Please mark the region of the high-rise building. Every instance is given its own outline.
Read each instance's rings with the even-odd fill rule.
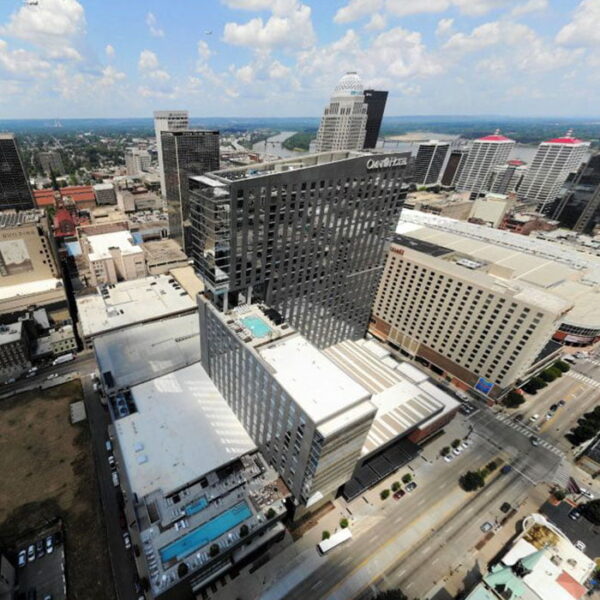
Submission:
[[[340,80],[335,88],[329,104],[325,109],[316,138],[316,152],[323,152],[335,150],[362,150],[365,142],[368,106],[365,100],[363,85],[357,73],[348,71]]]
[[[493,169],[490,177],[490,181],[488,185],[490,192],[497,194],[508,194],[516,191],[519,187],[527,170],[526,163],[520,160],[509,160],[506,164],[497,166]]]
[[[49,176],[52,174],[56,175],[60,175],[64,174],[64,166],[60,152],[56,150],[49,150],[49,151],[38,152],[38,159],[45,174]]]
[[[552,340],[564,316],[573,306],[569,300],[530,283],[531,257],[520,256],[512,247],[505,249],[491,244],[485,237],[491,230],[486,227],[462,223],[413,211],[408,216],[412,222],[399,224],[399,233],[393,239],[374,303],[370,331],[376,337],[402,352],[443,371],[460,386],[466,386],[496,400],[513,387],[558,358],[561,346]],[[460,225],[456,233],[434,229],[427,226],[415,227],[416,223],[435,219],[452,227]],[[461,235],[462,231],[471,228],[481,229],[481,241]],[[515,243],[527,238],[514,234]],[[536,281],[542,281],[540,272]]]
[[[34,207],[33,198],[28,179],[26,170],[23,164],[18,148],[16,137],[11,133],[0,133],[0,210],[11,209],[29,209]]]
[[[364,100],[367,105],[367,116],[365,140],[363,146],[364,149],[372,149],[376,148],[385,109],[388,93],[387,91],[378,91],[369,89],[364,91]]]
[[[429,142],[420,144],[416,155],[415,162],[414,182],[417,184],[427,185],[438,183],[445,160],[451,144],[444,142],[440,142],[436,140],[432,140]]]
[[[457,180],[461,173],[469,151],[465,149],[458,149],[456,150],[452,150],[448,159],[441,181],[442,185],[445,186],[450,187],[455,185]]]
[[[166,111],[154,111],[154,117],[155,133],[157,149],[160,182],[161,186],[161,193],[163,197],[166,195],[161,139],[161,133],[164,131],[180,131],[188,129],[188,111],[178,110]]]
[[[501,136],[497,130],[494,134],[477,139],[473,142],[460,173],[456,180],[456,188],[460,191],[469,191],[475,196],[486,190],[490,175],[494,167],[500,164],[506,163],[515,144],[514,140]]]
[[[161,141],[165,190],[165,196],[168,210],[169,228],[169,236],[177,241],[186,253],[191,254],[189,194],[189,177],[193,175],[201,175],[207,172],[219,169],[219,132],[214,130],[210,131],[198,130],[187,130],[183,131],[161,132]]]
[[[585,164],[580,167],[575,175],[569,178],[561,195],[560,200],[551,218],[560,220],[561,225],[568,227],[579,233],[591,234],[600,223],[600,153],[591,157]]]
[[[139,176],[143,173],[149,170],[151,162],[151,157],[147,150],[143,150],[138,148],[128,148],[125,152],[125,162],[127,175],[134,177]]]
[[[206,286],[206,293],[217,307],[225,311],[230,307],[260,299],[280,313],[293,326],[317,346],[325,347],[345,339],[357,339],[363,337],[367,327],[371,304],[383,266],[385,238],[393,231],[399,216],[405,192],[402,188],[403,176],[410,154],[379,154],[360,152],[331,152],[220,171],[189,179],[194,263]]]
[[[573,137],[570,131],[564,137],[552,139],[541,143],[519,189],[518,196],[521,201],[537,206],[539,211],[543,213],[549,204],[555,201],[562,186],[570,173],[576,170],[584,160],[589,148],[589,144]]]

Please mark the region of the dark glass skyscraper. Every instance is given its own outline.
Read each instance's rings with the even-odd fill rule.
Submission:
[[[441,182],[443,186],[450,186],[455,185],[456,181],[460,174],[468,154],[468,150],[452,150],[443,174]]]
[[[15,136],[10,133],[0,133],[0,210],[11,209],[29,209],[34,207],[33,198],[28,179],[18,148]]]
[[[429,142],[420,144],[416,156],[415,161],[414,182],[418,184],[427,185],[438,183],[446,156],[450,147],[449,143],[434,141]]]
[[[188,180],[191,175],[199,175],[219,168],[219,131],[191,130],[161,132],[161,137],[166,199],[167,203],[170,237],[176,240],[187,254],[191,252],[189,227],[190,223],[190,215],[188,185]]]
[[[281,314],[291,325],[319,347],[325,347],[346,339],[357,339],[365,336],[371,305],[385,260],[384,246],[386,237],[395,230],[405,194],[401,184],[410,154],[377,154],[339,151],[226,170],[190,178],[190,196],[194,262],[205,283],[207,296],[221,310],[260,299]]]
[[[388,95],[388,91],[364,90],[364,100],[368,107],[367,112],[366,133],[364,145],[364,149],[372,149],[376,147]]]

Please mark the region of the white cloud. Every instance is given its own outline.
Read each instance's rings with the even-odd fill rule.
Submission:
[[[171,78],[170,74],[166,71],[162,69],[159,69],[148,72],[148,77],[154,80],[162,82],[165,82],[171,79]]]
[[[236,70],[236,76],[242,83],[249,84],[254,80],[254,71],[251,65],[246,65]]]
[[[384,0],[350,0],[348,4],[337,11],[334,17],[334,21],[337,23],[346,23],[351,22],[372,14],[381,9]]]
[[[290,76],[292,72],[292,70],[275,59],[271,64],[268,69],[269,77],[271,79],[283,79]]]
[[[109,44],[105,47],[105,53],[108,58],[113,58],[115,55],[115,50],[113,46]]]
[[[444,18],[439,21],[436,30],[436,35],[443,37],[451,34],[453,30],[454,20],[453,18]]]
[[[126,77],[125,73],[119,71],[114,67],[109,65],[102,70],[102,75],[98,81],[99,85],[106,87],[110,87],[114,85],[118,82],[124,80]]]
[[[140,57],[138,62],[138,66],[140,70],[144,71],[148,71],[159,68],[159,62],[156,54],[149,50],[145,49],[140,53]]]
[[[21,49],[9,50],[8,43],[4,40],[0,39],[0,70],[21,78],[45,77],[48,70],[51,66],[49,62],[39,58],[37,54]]]
[[[525,2],[517,4],[511,11],[511,16],[516,17],[533,12],[542,11],[548,9],[548,0],[529,0]]]
[[[380,13],[374,13],[371,18],[369,22],[365,25],[365,29],[369,31],[375,31],[380,30],[385,28],[387,24],[385,17]]]
[[[276,0],[271,7],[272,15],[266,22],[259,16],[243,24],[232,22],[226,23],[223,37],[224,41],[233,45],[244,46],[260,49],[291,47],[305,48],[314,44],[315,36],[311,19],[311,10],[309,6],[299,3],[295,0]]]
[[[494,9],[505,7],[510,0],[386,0],[386,7],[388,11],[398,16],[404,16],[422,13],[436,13],[445,11],[453,7],[459,9],[460,12],[471,16],[480,16]]]
[[[203,61],[207,61],[213,53],[210,48],[207,42],[201,39],[198,43],[197,48],[199,59]]]
[[[155,37],[164,37],[164,31],[158,26],[156,17],[152,12],[148,12],[146,16],[145,22],[148,27],[150,34]]]
[[[230,8],[237,9],[253,11],[264,10],[270,9],[273,3],[273,0],[222,0],[222,3]]]
[[[0,32],[26,41],[44,50],[50,58],[58,59],[81,60],[81,53],[74,47],[85,31],[85,16],[83,6],[76,0],[45,0],[34,6],[25,5],[12,14],[7,25],[2,28]]]
[[[558,33],[556,37],[556,42],[560,44],[574,46],[591,46],[600,44],[600,0],[583,0],[577,7],[574,13],[572,21],[563,27]]]

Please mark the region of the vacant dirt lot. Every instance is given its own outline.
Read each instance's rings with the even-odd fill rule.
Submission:
[[[68,595],[70,599],[85,600],[112,600],[114,596],[106,544],[106,536],[98,494],[88,426],[86,422],[73,426],[69,420],[69,404],[82,398],[80,382],[76,380],[41,392],[27,392],[0,402],[0,473],[4,474],[0,493],[0,538],[8,544],[14,543],[22,536],[42,526],[48,521],[58,517],[64,521]]]

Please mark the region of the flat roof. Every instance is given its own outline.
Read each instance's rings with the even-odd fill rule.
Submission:
[[[242,425],[200,364],[195,364],[162,376],[132,388],[131,393],[138,411],[115,422],[115,429],[123,456],[124,464],[132,491],[141,497],[159,489],[166,495],[179,489],[257,448]]]
[[[189,365],[200,360],[199,320],[198,316],[196,312],[152,322],[136,325],[98,336],[93,341],[100,374],[103,378],[107,391],[121,389],[133,386]],[[110,373],[110,378],[106,377],[105,373]]]
[[[203,281],[198,276],[192,266],[187,266],[183,267],[176,267],[170,269],[169,273],[181,286],[188,294],[191,298],[195,299],[199,293],[203,292],[205,288]]]
[[[131,232],[127,230],[121,230],[107,233],[92,235],[88,235],[87,239],[91,247],[91,251],[89,254],[89,260],[97,260],[111,257],[110,248],[119,248],[123,254],[139,254],[144,252],[139,246],[134,245]]]
[[[373,394],[371,401],[378,411],[362,448],[362,456],[370,454],[382,446],[435,418],[436,419],[459,407],[459,402],[430,381],[428,376],[416,367],[405,362],[399,362],[377,348],[384,348],[373,340],[365,340],[353,341],[347,340],[330,347],[324,351],[330,357],[347,373]],[[391,360],[397,364],[391,365]]]
[[[53,278],[48,279],[44,279],[11,285],[0,285],[0,300],[4,300],[16,297],[23,297],[43,293],[51,290],[64,288],[62,280]]]
[[[0,325],[0,345],[5,344],[11,343],[17,341],[21,339],[22,329],[23,322],[18,321],[7,325]]]
[[[188,259],[186,255],[176,241],[172,239],[163,239],[161,240],[153,240],[144,242],[140,245],[148,261],[152,261],[152,263],[161,262],[165,263],[179,261],[187,261]]]
[[[172,315],[194,310],[197,303],[179,286],[175,288],[176,282],[168,283],[169,277],[165,275],[157,275],[123,282],[104,287],[105,292],[76,298],[82,332],[84,337],[92,336],[115,329],[138,323],[155,320]]]
[[[260,355],[274,370],[273,376],[317,425],[369,399],[370,395],[368,391],[338,367],[335,363],[300,334],[295,334],[256,349]]]

